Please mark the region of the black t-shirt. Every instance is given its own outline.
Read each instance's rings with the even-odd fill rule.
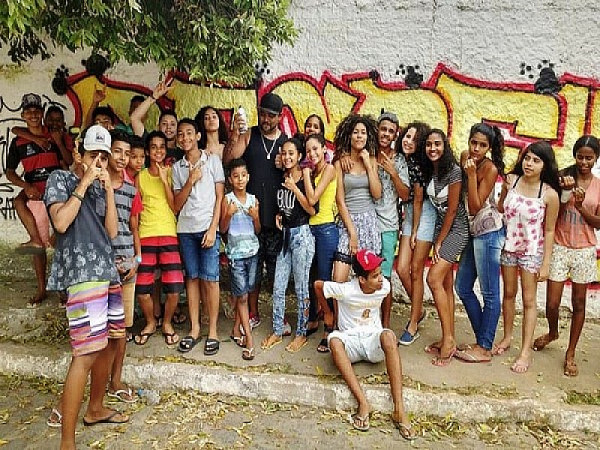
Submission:
[[[308,224],[310,216],[303,208],[293,192],[285,187],[281,187],[277,192],[277,203],[279,211],[282,216],[282,224],[284,228],[294,228],[303,225]],[[305,193],[304,180],[301,178],[296,185],[304,195]],[[316,204],[315,209],[317,210],[318,206]]]
[[[265,138],[260,132],[259,128],[256,126],[250,129],[251,137],[248,145],[242,157],[245,160],[250,177],[247,187],[247,191],[255,195],[259,202],[259,209],[261,226],[268,228],[276,228],[275,217],[278,211],[277,198],[277,192],[283,181],[283,171],[275,166],[275,157],[280,152],[281,146],[287,138],[283,133],[275,141]]]

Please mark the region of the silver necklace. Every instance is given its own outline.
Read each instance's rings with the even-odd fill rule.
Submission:
[[[274,148],[277,141],[277,138],[274,139],[270,149],[268,151],[265,141],[264,137],[261,133],[261,138],[262,144],[268,160],[270,160],[272,152]]]

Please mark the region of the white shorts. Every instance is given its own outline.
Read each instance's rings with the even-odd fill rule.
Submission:
[[[586,284],[597,281],[596,248],[590,247],[575,249],[570,248],[554,243],[552,253],[549,271],[549,280],[557,282],[563,282],[570,278],[573,283],[582,284]]]
[[[383,361],[385,357],[384,352],[381,346],[381,334],[385,331],[392,331],[387,329],[378,329],[365,328],[361,329],[351,330],[345,332],[335,331],[329,334],[328,339],[328,344],[335,338],[340,339],[344,346],[347,354],[351,362],[367,361],[373,363],[377,363]]]

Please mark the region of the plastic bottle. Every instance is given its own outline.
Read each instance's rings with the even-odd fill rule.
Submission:
[[[245,109],[240,105],[238,109],[238,115],[242,118],[243,122],[243,123],[240,127],[239,132],[240,134],[244,134],[246,133],[248,129],[247,122],[247,117]]]
[[[147,405],[155,405],[159,403],[160,401],[160,394],[158,391],[149,389],[143,389],[139,388],[137,392],[139,397],[146,400]]]

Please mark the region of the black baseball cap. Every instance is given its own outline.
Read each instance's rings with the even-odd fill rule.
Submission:
[[[280,96],[276,94],[272,93],[268,93],[262,97],[259,108],[269,113],[274,114],[280,114],[282,110],[283,106],[283,102]]]
[[[25,110],[29,108],[36,108],[42,110],[44,109],[41,98],[38,94],[32,93],[27,94],[23,95],[21,105],[22,109]]]

